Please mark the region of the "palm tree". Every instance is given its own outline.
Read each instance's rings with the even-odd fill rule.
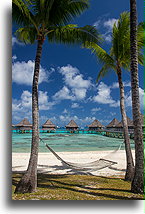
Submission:
[[[138,69],[138,57],[137,36],[137,15],[136,0],[130,0],[130,46],[131,62],[130,66],[131,74],[131,78],[132,98],[132,109],[133,115],[134,131],[135,151],[135,171],[134,176],[131,187],[131,191],[135,193],[143,193],[144,191],[144,153],[143,136],[142,131],[141,116],[140,111],[139,90]]]
[[[99,38],[98,34],[95,28],[91,26],[78,27],[77,25],[72,24],[68,24],[68,22],[88,8],[89,4],[89,0],[38,0],[13,0],[12,9],[13,21],[18,27],[16,34],[17,38],[21,41],[27,44],[33,44],[37,41],[37,47],[34,72],[32,90],[32,122],[33,126],[32,133],[32,142],[30,159],[26,173],[22,177],[15,189],[15,193],[21,192],[19,193],[33,192],[36,190],[37,184],[37,163],[38,157],[39,135],[39,119],[38,96],[38,92],[39,72],[42,49],[46,37],[50,43],[56,42],[54,43],[76,44],[80,44],[81,42],[90,41],[98,42]]]
[[[118,80],[120,92],[120,108],[122,117],[123,129],[125,146],[126,154],[126,158],[127,162],[125,178],[127,180],[132,180],[134,173],[134,164],[132,154],[131,152],[130,141],[128,130],[127,118],[125,108],[125,104],[124,87],[122,79],[122,69],[128,69],[129,71],[130,65],[130,24],[129,13],[125,12],[120,15],[118,22],[114,24],[112,32],[112,45],[110,49],[110,53],[108,53],[103,49],[95,43],[85,42],[84,47],[91,49],[93,53],[97,54],[96,55],[103,65],[103,66],[98,75],[97,80],[98,81],[112,70],[116,73]],[[138,45],[139,49],[139,51],[142,46],[143,45],[142,41],[143,37],[141,31],[142,33],[142,28],[140,24],[138,27]],[[143,56],[140,51],[139,52],[139,60],[140,64],[143,64]]]

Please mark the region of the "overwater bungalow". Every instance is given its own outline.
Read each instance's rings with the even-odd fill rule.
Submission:
[[[76,131],[80,128],[79,127],[74,120],[72,120],[68,123],[69,124],[65,126],[66,128],[66,130],[75,131]]]
[[[115,131],[116,129],[116,125],[120,122],[115,118],[106,126],[106,130],[107,129],[111,131]]]
[[[15,125],[12,124],[12,130],[15,130]]]
[[[31,125],[27,118],[24,118],[21,122],[15,125],[16,130],[22,132],[22,133],[29,132],[30,132],[31,129],[32,131],[32,123]]]
[[[89,126],[88,124],[89,131],[96,131],[102,129],[104,127],[98,120],[94,120]]]
[[[127,119],[128,129],[130,133],[133,133],[134,125],[133,127],[133,122],[128,116]],[[124,132],[123,131],[123,124],[121,120],[116,126],[116,131]]]
[[[48,119],[42,126],[42,130],[45,131],[51,131],[56,130],[56,125],[52,123],[53,122]]]

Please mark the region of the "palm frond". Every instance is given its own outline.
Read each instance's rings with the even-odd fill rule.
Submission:
[[[102,48],[97,44],[93,42],[88,42],[88,41],[84,43],[83,46],[84,47],[91,50],[93,54],[94,53],[95,54],[101,63],[110,65],[114,65],[114,61],[113,57],[110,56],[112,55],[110,55]]]
[[[33,27],[23,27],[25,28],[20,28],[16,31],[16,35],[19,41],[20,40],[22,42],[24,42],[26,44],[33,44],[35,41],[37,36],[37,32],[35,28]]]
[[[54,43],[52,42],[67,44],[81,44],[85,42],[86,41],[93,41],[97,43],[100,41],[100,37],[95,27],[91,26],[78,27],[77,25],[71,24],[70,25],[55,27],[49,28],[50,33],[48,34],[48,38],[49,42]]]
[[[114,66],[112,68],[110,65],[104,64],[100,71],[99,72],[98,76],[97,77],[96,82],[98,82],[103,78],[108,75],[110,75],[108,74],[114,70],[116,71],[116,70]]]
[[[43,19],[43,24],[46,24],[48,28],[48,23],[49,21],[49,26],[54,25],[58,26],[59,25],[65,25],[74,18],[79,15],[86,9],[89,7],[89,0],[31,0],[32,2],[32,9],[37,16],[38,16],[40,20],[41,24]]]
[[[50,25],[65,25],[72,20],[77,16],[81,14],[85,10],[89,7],[89,0],[64,0],[66,1],[60,0],[55,0],[52,6],[50,13],[49,19]]]
[[[112,38],[112,42],[113,52],[116,59],[116,60],[121,61],[129,49],[130,48],[128,44],[129,43],[130,35],[130,30],[129,25],[130,27],[130,22],[129,13],[127,12],[123,12],[120,16],[119,20],[118,21],[113,27]]]
[[[99,73],[97,77],[97,82],[102,78],[108,74],[110,72],[114,70],[115,72],[116,70],[115,60],[103,49],[97,44],[93,42],[88,42],[88,41],[83,44],[83,47],[91,50],[93,54],[95,54],[100,62],[101,63],[103,64],[102,68]]]
[[[35,15],[35,19],[36,19],[39,26],[41,23],[41,28],[43,24],[44,25],[46,25],[44,26],[48,25],[50,16],[50,12],[55,1],[56,0],[48,0],[50,1],[46,0],[31,0],[32,2],[32,11],[33,11]]]
[[[12,3],[12,14],[13,22],[15,22],[17,24],[22,25],[29,24],[30,22],[30,12],[28,8],[28,6],[30,3],[29,1],[15,0],[13,0]]]

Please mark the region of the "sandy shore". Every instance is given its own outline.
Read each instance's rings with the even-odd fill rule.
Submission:
[[[125,151],[121,150],[114,155],[111,152],[113,151],[102,151],[82,152],[58,152],[57,154],[66,161],[72,162],[75,163],[86,163],[98,160],[100,158],[105,158],[116,162],[118,163],[114,165],[109,168],[106,168],[99,170],[91,172],[94,175],[108,176],[117,175],[124,175],[125,173],[126,164]],[[78,173],[79,172],[72,169],[70,169],[63,165],[62,164],[52,153],[39,153],[38,160],[38,173],[60,174],[78,174]],[[12,170],[15,172],[21,172],[26,170],[27,168],[28,163],[30,154],[28,153],[12,153]],[[134,150],[133,152],[133,157],[134,155]],[[83,174],[84,173],[79,173],[79,174]]]

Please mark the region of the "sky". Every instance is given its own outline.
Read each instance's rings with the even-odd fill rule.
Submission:
[[[101,68],[101,64],[97,60],[90,50],[83,49],[77,45],[73,46],[50,44],[46,40],[44,44],[41,63],[39,86],[39,104],[40,126],[48,119],[49,119],[58,126],[62,127],[69,123],[70,119],[74,119],[78,125],[82,128],[91,123],[94,119],[98,119],[103,125],[107,124],[114,118],[121,120],[119,101],[119,90],[116,73],[112,72],[102,79],[96,84],[96,80],[98,73]],[[32,80],[36,50],[36,44],[30,45],[25,45],[16,39],[15,34],[16,27],[13,24],[12,31],[12,111],[12,123],[16,124],[24,118],[28,118],[30,122],[32,121],[31,110]],[[118,1],[114,0],[105,1],[99,0],[94,0],[90,1],[90,8],[80,16],[74,19],[71,23],[75,23],[79,26],[90,25],[95,25],[98,30],[103,36],[104,40],[103,47],[105,50],[109,50],[111,43],[111,32],[114,22],[118,19],[120,14],[125,11],[129,11],[129,0]],[[123,71],[123,80],[125,88],[125,102],[127,115],[132,119],[131,98],[130,75],[129,71]],[[141,111],[143,114],[143,97],[144,93],[143,86],[143,67],[139,66],[139,86]],[[138,0],[138,22],[143,21],[143,0]]]

